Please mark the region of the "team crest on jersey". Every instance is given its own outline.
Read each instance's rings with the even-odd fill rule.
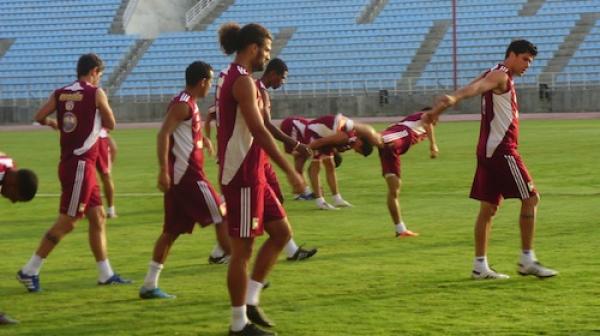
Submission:
[[[68,111],[72,111],[74,107],[75,103],[74,101],[67,101],[65,104],[65,109]]]
[[[63,116],[62,128],[65,133],[69,133],[74,131],[76,129],[78,121],[77,122],[77,117],[71,112],[66,112]]]
[[[247,70],[243,67],[241,66],[237,66],[237,69],[239,73],[243,75],[247,75],[248,74]]]

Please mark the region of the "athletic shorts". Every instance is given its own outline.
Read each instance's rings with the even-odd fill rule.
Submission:
[[[59,178],[61,185],[60,213],[73,217],[80,218],[84,216],[86,209],[102,205],[99,187],[96,180],[96,170],[93,162],[75,158],[64,161],[61,161],[59,165]]]
[[[524,200],[537,194],[536,190],[531,177],[519,154],[515,153],[503,155],[495,155],[491,158],[477,157],[477,167],[474,178],[470,195],[471,198],[491,203],[496,205],[500,204],[502,199],[517,198]]]
[[[284,119],[280,125],[280,128],[284,134],[301,143],[306,144],[306,140],[304,136],[304,132],[297,127],[293,122],[299,123],[304,125],[305,128],[308,123],[307,120],[301,117],[291,117]],[[293,146],[288,144],[284,144],[284,149],[286,153],[291,154],[294,150]]]
[[[225,206],[220,197],[208,181],[201,179],[184,176],[178,185],[173,185],[164,195],[164,217],[163,232],[174,234],[192,233],[196,223],[203,227],[213,223],[217,224],[222,222],[225,215]]]
[[[224,195],[227,204],[229,236],[239,238],[250,238],[262,235],[264,231],[264,223],[282,219],[286,217],[286,213],[272,188],[267,184],[244,187],[223,185],[221,189]]]
[[[406,137],[395,140],[393,143],[393,146],[387,145],[383,148],[379,148],[379,156],[381,164],[382,171],[382,175],[385,177],[389,175],[394,175],[400,178],[401,176],[401,155],[405,153],[410,148],[411,144],[410,137]]]
[[[283,195],[278,181],[277,176],[272,166],[268,161],[265,166],[265,176],[268,184],[275,193],[276,196],[280,202],[281,203],[285,202],[284,201]]]
[[[99,154],[96,163],[96,168],[100,173],[105,174],[110,174],[112,166],[110,149],[109,142],[108,138],[98,138],[98,148]]]

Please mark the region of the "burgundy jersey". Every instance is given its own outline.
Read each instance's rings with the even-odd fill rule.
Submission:
[[[0,154],[0,190],[6,172],[10,169],[14,168],[14,163],[12,159],[10,157]]]
[[[282,132],[294,139],[303,143],[305,142],[305,131],[309,122],[310,121],[303,117],[297,116],[286,117],[281,123],[280,128]]]
[[[184,175],[194,179],[205,179],[203,168],[203,164],[204,158],[202,149],[203,147],[203,138],[201,130],[201,120],[199,110],[195,100],[187,91],[183,91],[171,99],[168,110],[176,104],[186,104],[189,112],[187,119],[179,123],[170,137],[170,144],[168,160],[170,175],[174,184],[178,185]]]
[[[96,105],[96,95],[97,87],[90,84],[84,81],[76,81],[71,84],[56,90],[53,94],[57,104],[57,121],[60,132],[61,160],[66,160],[74,158],[91,162],[95,162],[98,154],[97,147],[97,141],[101,128],[101,117]]]
[[[518,144],[518,140],[519,124],[518,120],[519,114],[515,89],[512,75],[507,67],[499,63],[498,65],[488,70],[483,76],[487,75],[492,71],[502,71],[508,75],[507,90],[501,94],[496,94],[491,90],[482,94],[481,105],[481,120],[480,133],[477,151],[477,156],[490,158],[494,155],[512,154],[516,151]]]
[[[308,140],[307,143],[310,143],[312,140],[333,135],[340,131],[345,132],[351,137],[354,136],[353,131],[353,121],[345,117],[341,113],[336,115],[326,115],[309,121],[305,132]]]
[[[407,116],[399,122],[390,125],[382,132],[382,136],[384,143],[391,143],[402,138],[409,137],[411,146],[422,141],[427,137],[427,132],[423,124],[421,119],[424,113],[425,112],[417,112]]]
[[[216,91],[218,160],[220,165],[219,178],[221,184],[242,187],[253,186],[266,183],[264,168],[266,160],[266,152],[256,143],[242,115],[238,104],[233,95],[233,85],[238,78],[249,75],[246,69],[240,65],[233,63],[221,72]],[[257,87],[257,98],[259,105],[259,110],[262,106],[260,91]]]

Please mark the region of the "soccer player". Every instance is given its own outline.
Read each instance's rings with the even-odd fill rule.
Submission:
[[[402,238],[418,236],[418,233],[408,230],[402,218],[400,209],[399,198],[401,182],[401,167],[400,156],[407,152],[412,146],[428,138],[430,145],[430,158],[436,158],[439,152],[435,139],[433,124],[425,124],[420,120],[429,108],[426,108],[418,112],[411,114],[404,118],[399,122],[389,125],[385,130],[381,132],[383,147],[378,148],[382,170],[382,174],[386,181],[388,189],[387,198],[387,204],[390,215],[395,226],[396,237]]]
[[[283,143],[285,148],[292,148],[301,155],[308,158],[312,153],[311,149],[306,145],[284,133],[271,122],[271,103],[269,94],[267,88],[278,89],[285,82],[288,72],[287,66],[283,60],[276,58],[269,62],[261,78],[256,81],[261,97],[263,103],[262,116],[266,127],[273,137]],[[292,237],[285,246],[285,251],[287,255],[287,260],[294,261],[306,260],[316,254],[317,249],[305,249],[297,245]],[[267,158],[265,168],[265,175],[268,183],[275,193],[282,204],[283,202],[283,196],[275,172]],[[302,171],[295,170],[302,176]]]
[[[143,285],[138,295],[143,299],[158,298],[173,298],[174,296],[163,292],[158,286],[158,279],[169,252],[176,239],[183,233],[192,233],[196,223],[204,227],[214,222],[218,244],[229,254],[229,239],[227,235],[227,225],[224,218],[224,205],[206,177],[203,167],[203,146],[208,140],[203,137],[201,130],[201,118],[197,103],[197,99],[206,97],[211,87],[213,71],[210,65],[197,60],[188,66],[185,73],[186,88],[172,99],[157,138],[157,152],[160,169],[158,179],[158,187],[164,194],[164,207],[165,217],[163,231],[156,242],[151,262]]]
[[[343,199],[339,191],[335,169],[334,154],[337,146],[337,151],[343,151],[349,148],[353,148],[356,152],[366,156],[370,155],[373,149],[373,143],[377,143],[381,141],[379,135],[368,125],[357,123],[341,114],[335,115],[327,115],[311,120],[307,125],[305,132],[306,142],[314,152],[313,159],[309,168],[309,175],[316,200],[316,204],[319,209],[326,210],[336,210],[340,207],[351,207],[352,205]],[[333,196],[333,205],[327,203],[324,199],[319,177],[321,161],[325,168],[327,178],[327,182]]]
[[[297,142],[293,145],[284,144],[284,148],[285,152],[293,156],[294,160],[294,166],[296,170],[306,184],[306,180],[304,178],[304,166],[311,154],[307,155],[307,154],[298,150],[301,144],[306,145],[305,130],[310,120],[300,116],[293,116],[283,119],[280,125],[280,128],[283,133]],[[303,193],[295,195],[295,200],[311,200],[315,199],[315,195],[308,185],[307,186]],[[341,157],[338,153],[338,158],[342,158]]]
[[[219,33],[220,43],[226,55],[235,54],[234,61],[221,72],[216,92],[218,156],[221,188],[226,200],[232,251],[228,273],[228,287],[232,308],[232,318],[229,335],[274,335],[276,333],[259,328],[256,324],[268,328],[274,326],[258,306],[260,293],[266,277],[275,263],[279,254],[291,237],[291,229],[284,210],[272,189],[266,182],[264,168],[267,155],[284,171],[295,192],[302,192],[304,188],[301,178],[280,152],[272,136],[265,126],[261,112],[262,106],[261,96],[251,75],[254,71],[262,71],[270,56],[272,37],[269,31],[261,25],[251,23],[241,27],[233,22],[221,26]],[[270,237],[264,242],[257,255],[252,273],[248,280],[247,265],[251,257],[255,237],[260,235],[266,230]]]
[[[504,61],[483,73],[466,86],[450,94],[439,97],[431,112],[423,120],[427,123],[434,122],[444,110],[463,100],[481,94],[481,123],[479,140],[477,148],[477,166],[471,191],[470,197],[480,201],[480,209],[475,225],[475,254],[472,279],[506,279],[510,276],[494,271],[488,266],[487,249],[493,218],[503,198],[519,198],[521,202],[520,218],[521,244],[522,252],[518,266],[518,273],[522,275],[532,275],[542,278],[555,276],[559,272],[542,266],[537,260],[533,248],[533,243],[536,212],[539,201],[539,196],[532,179],[517,150],[519,127],[519,112],[513,76],[522,76],[537,54],[537,47],[527,40],[514,40],[507,48]]]
[[[25,169],[16,169],[14,161],[4,153],[0,152],[0,194],[4,197],[8,199],[13,203],[18,202],[26,202],[32,200],[37,191],[38,181],[37,176],[31,170]],[[0,325],[16,324],[18,321],[13,319],[4,313],[0,311]]]
[[[116,156],[116,144],[105,128],[102,128],[99,135],[98,142],[98,152],[99,150],[98,158],[96,162],[96,168],[99,173],[103,186],[105,196],[107,203],[107,211],[106,209],[107,218],[116,218],[117,215],[114,204],[114,184],[111,173],[112,169],[112,164]]]
[[[111,131],[115,125],[114,116],[106,95],[102,89],[98,87],[104,68],[102,60],[96,54],[84,54],[79,59],[77,65],[77,80],[53,92],[35,116],[35,120],[41,124],[60,129],[60,140],[61,156],[59,166],[59,177],[62,189],[60,203],[59,215],[55,223],[44,235],[37,249],[28,262],[17,272],[17,278],[29,292],[40,292],[39,273],[43,262],[64,236],[73,230],[77,221],[84,216],[89,220],[89,243],[97,263],[99,285],[120,284],[129,284],[130,280],[123,279],[112,270],[107,256],[106,221],[95,174],[95,167],[98,154],[97,139],[102,126]],[[53,112],[57,112],[57,119],[47,118]]]

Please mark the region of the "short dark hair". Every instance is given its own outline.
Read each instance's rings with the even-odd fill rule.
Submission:
[[[93,53],[81,55],[78,61],[77,66],[77,74],[78,78],[84,76],[88,75],[90,71],[96,67],[99,67],[99,70],[102,71],[104,70],[104,63],[100,57]]]
[[[288,68],[285,62],[279,58],[273,58],[268,64],[264,72],[266,74],[270,72],[270,71],[274,71],[276,74],[281,76],[286,72],[288,71]]]
[[[210,65],[204,62],[200,61],[196,61],[187,66],[185,73],[186,85],[191,87],[195,86],[203,79],[207,79],[210,77],[210,73],[213,69]]]
[[[368,157],[373,151],[373,145],[369,142],[367,138],[361,137],[362,144],[361,149],[361,153],[364,157]]]
[[[220,28],[218,33],[219,37],[219,41],[226,55],[230,55],[235,52],[239,52],[245,49],[249,45],[256,43],[260,47],[264,47],[266,39],[273,40],[271,33],[266,28],[259,24],[253,23],[248,24],[242,27],[238,24],[234,22],[230,22],[222,25]]]
[[[336,151],[335,151],[333,155],[334,163],[336,168],[337,168],[342,164],[343,160],[343,159],[340,153]]]
[[[427,106],[423,107],[423,108],[419,110],[419,112],[424,111],[430,110],[433,108],[430,106]]]
[[[17,182],[19,193],[19,201],[29,201],[34,198],[37,191],[38,185],[38,179],[36,175],[33,171],[26,169],[19,169],[17,172]]]
[[[510,53],[512,52],[516,54],[517,55],[525,53],[528,53],[535,57],[538,53],[537,48],[534,44],[526,40],[515,40],[510,43],[510,44],[507,49],[505,55],[505,59],[508,58]]]

